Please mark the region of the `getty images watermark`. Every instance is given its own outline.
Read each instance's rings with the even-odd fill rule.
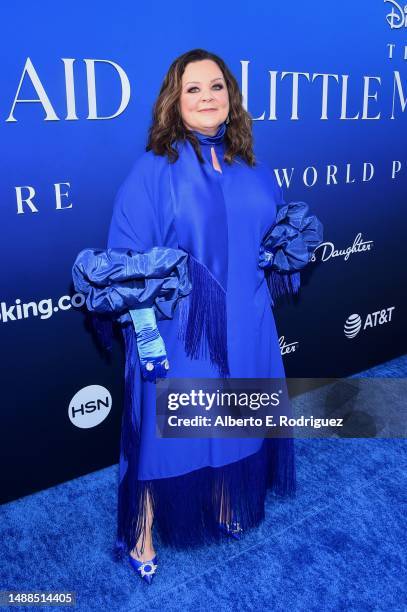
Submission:
[[[407,410],[406,406],[407,378],[360,378],[352,377],[344,379],[337,378],[313,379],[309,378],[227,379],[194,379],[190,378],[158,379],[156,387],[157,435],[161,437],[180,438],[281,437],[285,438],[359,437],[406,438]]]

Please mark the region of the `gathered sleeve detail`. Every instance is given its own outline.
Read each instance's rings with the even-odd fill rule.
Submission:
[[[308,215],[309,205],[301,201],[284,204],[278,209],[275,221],[264,237],[260,246],[259,259],[259,267],[264,269],[271,296],[273,301],[282,295],[287,294],[298,293],[300,286],[300,272],[309,262],[315,250],[323,241],[323,226],[320,220],[314,215]]]
[[[283,206],[278,210],[275,222],[264,238],[260,248],[259,266],[263,268],[271,268],[280,272],[291,272],[300,270],[308,264],[315,249],[323,240],[323,225],[315,215],[307,216],[309,206],[304,202],[292,202]]]
[[[166,159],[149,151],[139,156],[118,190],[114,201],[106,249],[88,248],[81,251],[77,256],[72,269],[73,282],[77,291],[84,294],[92,325],[103,346],[110,351],[112,347],[113,328],[112,324],[115,319],[123,326],[123,332],[129,334],[128,327],[147,318],[142,316],[141,310],[152,309],[148,317],[150,327],[152,321],[173,317],[177,302],[190,291],[187,269],[187,253],[178,249],[174,219],[168,168]],[[146,325],[143,335],[144,340],[148,337]]]
[[[165,318],[172,318],[178,300],[191,291],[187,262],[188,254],[183,250],[164,247],[154,247],[147,252],[139,253],[129,249],[111,248],[104,250],[88,248],[79,253],[73,265],[72,274],[76,290],[86,295],[86,305],[88,310],[102,314],[112,314],[118,317],[121,321],[130,320],[128,315],[123,317],[129,310],[156,306]]]

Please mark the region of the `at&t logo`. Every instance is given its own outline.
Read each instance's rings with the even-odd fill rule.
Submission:
[[[370,313],[366,317],[364,324],[360,315],[356,313],[350,315],[346,320],[344,327],[344,333],[346,337],[351,339],[357,336],[361,329],[364,330],[369,327],[371,328],[391,322],[392,316],[392,312],[395,307],[393,306]]]

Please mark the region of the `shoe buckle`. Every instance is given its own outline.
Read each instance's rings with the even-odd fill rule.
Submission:
[[[138,569],[142,577],[147,576],[151,576],[155,574],[157,567],[156,563],[155,565],[151,559],[150,561],[146,561],[142,563]]]

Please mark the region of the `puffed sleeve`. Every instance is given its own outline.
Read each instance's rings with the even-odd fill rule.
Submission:
[[[189,291],[189,282],[187,270],[187,253],[182,250],[164,247],[154,247],[144,253],[122,248],[101,250],[88,248],[80,252],[75,261],[72,272],[75,288],[86,296],[86,303],[88,310],[103,314],[114,313],[120,315],[132,309],[153,307],[157,299],[161,298],[166,306],[164,311],[170,319],[178,297],[186,295]]]
[[[173,219],[171,193],[166,158],[154,155],[151,151],[139,157],[118,192],[114,202],[106,249],[87,248],[79,253],[73,266],[72,272],[75,288],[86,296],[86,307],[95,314],[97,327],[101,316],[110,315],[121,323],[131,322],[130,311],[134,309],[153,308],[158,319],[172,317],[178,300],[191,291],[187,270],[187,253],[177,248]]]
[[[188,293],[188,283],[186,277],[186,255],[179,252],[175,230],[167,157],[159,156],[150,151],[140,156],[134,164],[128,176],[118,191],[114,204],[107,242],[108,249],[127,248],[156,260],[153,249],[161,246],[160,259],[169,262],[171,278],[167,276],[163,291],[155,295],[154,308],[157,319],[171,318],[178,299]],[[171,269],[176,259],[177,265],[176,270]],[[122,322],[127,319],[126,314],[121,317]],[[149,282],[150,288],[155,284]]]
[[[259,266],[264,269],[271,296],[273,301],[285,294],[297,293],[300,287],[300,271],[308,264],[315,249],[323,240],[323,226],[320,220],[314,215],[308,215],[309,205],[301,201],[285,203],[282,192],[282,188],[280,186],[280,199],[275,221],[262,240],[259,256]]]

